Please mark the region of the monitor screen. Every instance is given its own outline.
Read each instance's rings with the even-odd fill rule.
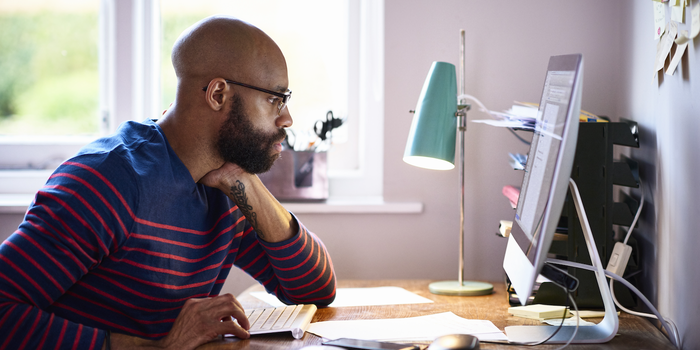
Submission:
[[[504,259],[504,268],[523,306],[530,296],[536,280],[546,259],[561,213],[565,199],[575,154],[580,110],[583,67],[583,58],[580,54],[551,57],[545,77],[544,86],[539,105],[537,121],[529,151],[520,193]]]

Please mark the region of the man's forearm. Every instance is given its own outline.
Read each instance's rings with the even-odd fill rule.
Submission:
[[[296,235],[299,229],[298,224],[291,214],[285,209],[267,189],[257,176],[253,175],[247,175],[236,179],[230,187],[227,194],[237,205],[246,218],[251,224],[257,233],[259,237],[268,242],[274,243],[289,239]]]

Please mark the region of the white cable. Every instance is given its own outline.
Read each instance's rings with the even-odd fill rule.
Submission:
[[[563,349],[569,345],[570,345],[576,336],[579,328],[579,322],[580,318],[579,315],[579,311],[576,303],[572,296],[571,292],[567,292],[568,296],[573,305],[575,310],[576,324],[576,328],[575,328],[573,333],[569,340],[563,345],[555,349],[555,350],[559,350]]]
[[[626,245],[637,222],[643,207],[645,194],[644,192],[642,183],[640,178],[639,182],[639,186],[641,193],[640,204],[633,220],[631,224],[628,228],[628,230],[623,242]],[[612,278],[610,281],[610,288],[613,300],[618,308],[627,313],[638,316],[652,318],[656,318],[656,316],[652,314],[636,312],[631,310],[629,310],[622,306],[616,298],[613,287],[614,280]]]
[[[633,221],[629,227],[626,235],[623,242],[626,245],[637,222],[643,207],[644,203],[645,194],[642,183],[640,178],[639,182],[639,186],[641,193],[640,204],[633,220]]]
[[[610,288],[612,297],[615,304],[619,309],[629,314],[637,316],[656,319],[658,320],[657,316],[653,314],[638,312],[628,309],[621,305],[621,304],[616,298],[613,286],[614,279],[610,278]],[[670,320],[664,320],[662,321],[667,323],[673,332],[673,336],[676,344],[680,344],[680,336],[676,325]],[[668,333],[671,330],[667,329],[667,330]],[[671,336],[671,334],[668,335]]]
[[[623,284],[637,295],[647,306],[661,323],[661,324],[666,330],[674,346],[680,349],[680,338],[676,336],[677,332],[674,332],[670,329],[669,329],[671,322],[665,320],[654,306],[638,289],[625,279],[605,269],[604,273],[609,277]],[[551,258],[546,261],[553,264],[563,265],[586,270],[595,271],[595,268],[592,266],[575,262],[557,259],[551,259]]]
[[[640,216],[640,214],[644,205],[645,193],[641,179],[639,181],[639,186],[641,193],[640,204],[633,220],[631,224],[628,229],[627,233],[624,239],[623,243],[626,244],[631,236],[631,234]],[[610,288],[612,297],[615,304],[618,308],[626,313],[642,317],[657,319],[656,315],[651,314],[647,313],[638,312],[625,308],[617,299],[614,291],[613,284],[614,280],[612,278],[610,281]],[[674,332],[673,336],[674,336],[678,342],[680,338],[677,328],[673,322],[667,320],[667,322]]]
[[[565,287],[555,283],[558,286],[565,290],[569,299],[573,305],[576,312],[576,325],[573,333],[569,340],[563,345],[554,350],[560,350],[568,346],[575,338],[577,334],[579,327],[579,312],[575,301],[570,291]],[[568,308],[566,308],[560,324],[556,330],[550,335],[545,339],[535,342],[530,343],[512,342],[507,343],[513,345],[518,345],[535,346],[547,343],[553,336],[561,330],[565,321],[566,315]]]
[[[473,101],[479,106],[479,110],[483,112],[488,114],[494,119],[499,119],[497,120],[503,119],[499,112],[490,111],[482,102],[472,95],[465,94],[463,95],[458,96],[458,99],[468,99]]]
[[[458,96],[458,100],[464,99],[468,99],[472,100],[478,105],[480,110],[483,112],[490,114],[492,114],[490,112],[485,106],[482,102],[472,95],[465,94],[463,95]]]

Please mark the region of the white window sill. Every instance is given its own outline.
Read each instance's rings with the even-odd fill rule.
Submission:
[[[286,209],[296,214],[414,214],[423,212],[423,204],[419,202],[384,202],[382,198],[377,198],[337,199],[331,198],[324,202],[310,202],[306,203],[292,202],[282,202]],[[0,214],[24,214],[28,206],[34,198],[34,194],[0,194]]]
[[[26,212],[28,206],[32,201],[35,195],[29,194],[0,194],[0,214],[22,214]]]
[[[384,202],[383,198],[379,197],[364,197],[362,198],[330,198],[323,202],[310,202],[306,203],[294,202],[282,202],[283,206],[288,210],[296,214],[414,214],[423,212],[423,204],[419,202]]]
[[[284,207],[296,214],[414,214],[423,212],[423,204],[419,202],[385,202],[381,196],[360,196],[356,197],[334,197],[322,202],[283,202]],[[28,206],[33,200],[35,191],[42,187],[52,172],[51,170],[16,170],[14,171],[0,171],[0,213],[7,214],[7,213],[22,214],[26,212]]]

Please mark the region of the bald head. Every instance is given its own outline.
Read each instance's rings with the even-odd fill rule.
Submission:
[[[191,86],[205,86],[212,79],[218,77],[251,83],[256,83],[263,78],[265,71],[282,67],[286,77],[286,63],[281,51],[271,38],[258,28],[233,17],[221,16],[212,16],[198,22],[183,32],[174,44],[171,57],[179,84],[195,84]]]

